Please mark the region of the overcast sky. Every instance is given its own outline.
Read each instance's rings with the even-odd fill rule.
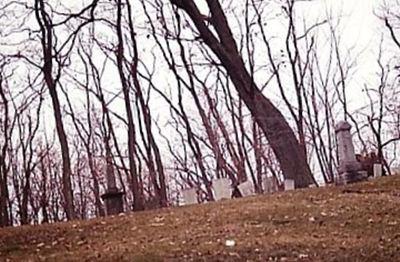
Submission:
[[[380,4],[380,1],[372,0],[314,0],[313,8],[310,9],[310,1],[305,1],[301,4],[306,6],[307,11],[315,15],[324,15],[325,10],[332,10],[334,18],[341,14],[341,29],[338,34],[341,38],[341,43],[346,48],[352,49],[351,55],[357,58],[357,68],[350,82],[348,82],[348,95],[351,101],[352,108],[359,108],[364,106],[367,101],[365,96],[360,95],[365,85],[370,86],[375,85],[376,77],[373,77],[377,70],[377,56],[380,39],[385,30],[382,25],[380,20],[376,17],[375,13]]]
[[[381,35],[384,30],[374,13],[380,1],[372,0],[300,0],[296,3],[298,12],[305,12],[299,15],[309,19],[313,22],[318,18],[325,19],[327,11],[331,10],[333,18],[341,17],[340,29],[338,33],[341,39],[341,49],[345,50],[348,48],[352,48],[351,56],[358,59],[357,67],[353,71],[352,79],[347,83],[348,87],[347,91],[351,106],[354,109],[362,107],[367,103],[366,97],[360,95],[365,85],[374,86],[377,77],[373,77],[377,70],[377,65],[376,60],[378,48],[378,43]],[[80,8],[92,0],[71,0],[62,4],[64,5],[75,5]],[[205,6],[205,0],[194,0],[204,12],[207,12]],[[131,7],[141,10],[141,6],[136,4]],[[275,92],[269,92],[269,96],[277,96]],[[164,72],[167,78],[170,72]],[[272,33],[275,28],[268,28]],[[140,58],[146,60],[145,54]],[[280,10],[271,10],[271,12],[276,12]]]

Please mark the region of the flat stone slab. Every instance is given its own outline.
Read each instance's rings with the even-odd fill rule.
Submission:
[[[263,181],[263,187],[264,193],[273,193],[278,191],[278,185],[275,177],[264,177],[262,183]]]
[[[212,186],[214,193],[214,199],[217,201],[223,199],[230,199],[231,197],[232,192],[231,183],[230,179],[226,178],[220,178],[222,179],[218,179],[212,180]]]
[[[284,189],[285,191],[294,190],[295,188],[295,181],[291,179],[288,179],[284,180]]]
[[[391,173],[394,175],[400,175],[400,167],[394,167],[396,168],[391,168]]]
[[[184,205],[198,204],[197,193],[195,188],[191,188],[189,189],[185,189],[181,191],[184,203]]]
[[[367,171],[357,171],[353,172],[345,172],[340,175],[336,180],[336,185],[343,185],[355,183],[362,181],[366,181],[368,179],[368,175]]]
[[[255,192],[253,183],[251,181],[247,181],[238,185],[238,189],[239,189],[243,197],[254,195],[255,195]]]
[[[383,172],[383,168],[382,164],[374,164],[373,167],[373,172],[374,178],[377,178],[382,176]]]

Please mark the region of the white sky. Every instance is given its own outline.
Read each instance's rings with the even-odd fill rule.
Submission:
[[[341,14],[342,15],[341,24],[342,29],[340,33],[343,45],[348,48],[354,47],[354,56],[358,55],[359,62],[357,66],[357,70],[352,81],[348,84],[350,92],[348,93],[350,100],[359,100],[352,104],[356,108],[362,106],[367,102],[364,99],[360,100],[359,95],[364,84],[372,84],[372,76],[376,70],[376,56],[379,38],[382,31],[382,27],[372,11],[379,6],[379,1],[373,0],[303,0],[296,3],[299,7],[298,12],[304,12],[303,16],[309,19],[325,18],[327,10],[332,10],[334,18]],[[92,0],[71,0],[67,1],[53,0],[52,3],[61,3],[65,6],[71,7],[74,6],[77,11]],[[142,7],[136,0],[131,0],[133,10],[141,12]],[[161,104],[163,110],[169,107],[165,104]],[[117,78],[113,76],[109,78],[117,82]],[[141,58],[147,60],[145,52]],[[165,77],[169,78],[169,72],[165,72]],[[195,0],[199,4],[205,0]],[[273,28],[267,28],[272,31],[277,30]],[[277,10],[271,10],[271,12],[277,12]],[[119,111],[124,112],[123,107]],[[1,2],[6,0],[0,0]]]
[[[376,70],[376,60],[377,46],[376,44],[379,40],[381,32],[379,21],[374,14],[374,9],[378,7],[378,1],[374,0],[303,0],[296,3],[299,6],[298,12],[304,12],[304,17],[311,19],[310,21],[314,21],[318,18],[325,19],[327,10],[331,10],[333,17],[342,16],[341,21],[341,31],[339,34],[342,40],[342,47],[353,48],[354,56],[358,56],[359,63],[353,76],[352,81],[348,83],[348,97],[353,108],[359,108],[366,104],[367,100],[364,96],[360,96],[361,91],[365,84],[372,84],[373,75]],[[61,3],[70,7],[75,6],[78,10],[92,0],[68,0]],[[131,0],[134,11],[143,9],[135,0]],[[164,113],[168,112],[166,103],[157,103]],[[117,106],[120,113],[124,115],[124,108]],[[194,0],[201,6],[204,0]],[[106,77],[117,82],[117,77]],[[166,78],[168,78],[170,72],[164,72]],[[142,59],[147,60],[146,55],[142,55]],[[269,93],[268,96],[275,96],[275,93]],[[120,101],[116,100],[116,104],[121,104]],[[56,4],[62,1],[54,0]],[[267,28],[273,32],[274,28]]]
[[[324,16],[327,10],[332,10],[333,17],[337,17],[341,15],[340,29],[338,35],[341,39],[341,48],[346,49],[352,49],[351,56],[357,57],[357,64],[353,75],[350,82],[348,82],[347,94],[349,99],[350,108],[357,109],[364,106],[367,102],[367,98],[361,93],[365,85],[371,86],[375,85],[376,78],[374,75],[377,71],[377,56],[381,35],[385,31],[380,20],[376,17],[375,13],[380,4],[379,1],[373,0],[311,0],[313,3],[309,1],[300,2],[298,3],[305,6],[305,12],[309,12],[309,16]]]
[[[304,6],[305,17],[325,17],[327,10],[332,10],[333,16],[336,17],[342,13],[341,28],[343,29],[340,34],[342,39],[342,44],[349,48],[353,48],[360,61],[358,65],[358,70],[356,83],[349,83],[359,86],[363,86],[365,82],[369,82],[371,74],[375,73],[376,56],[378,43],[382,30],[379,21],[374,14],[374,10],[379,6],[380,1],[372,0],[298,0],[297,4],[299,7]],[[68,1],[63,1],[62,4],[70,7],[74,6],[80,8],[92,0],[70,0]],[[205,13],[205,0],[194,0]],[[131,4],[134,9],[141,9],[140,4]],[[58,0],[54,0],[54,2],[62,3]],[[132,3],[137,3],[133,0],[131,0]],[[273,28],[269,30],[275,30]]]

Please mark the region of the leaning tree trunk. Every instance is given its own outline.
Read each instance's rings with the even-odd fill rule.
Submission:
[[[183,10],[189,15],[199,32],[201,38],[209,48],[213,51],[227,71],[240,97],[249,109],[252,115],[264,133],[279,162],[285,178],[294,180],[297,188],[306,187],[313,182],[312,175],[305,154],[296,138],[294,133],[282,114],[262,93],[258,88],[251,77],[246,68],[242,58],[238,51],[236,43],[223,10],[218,0],[206,0],[211,14],[211,19],[208,19],[215,30],[217,36],[208,28],[203,16],[196,5],[192,0],[171,0],[171,3]]]

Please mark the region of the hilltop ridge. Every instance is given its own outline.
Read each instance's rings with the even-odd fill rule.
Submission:
[[[348,186],[306,189],[196,205],[125,214],[116,217],[34,226],[27,226],[0,229],[0,261],[190,261],[400,261],[400,176],[393,176]]]

